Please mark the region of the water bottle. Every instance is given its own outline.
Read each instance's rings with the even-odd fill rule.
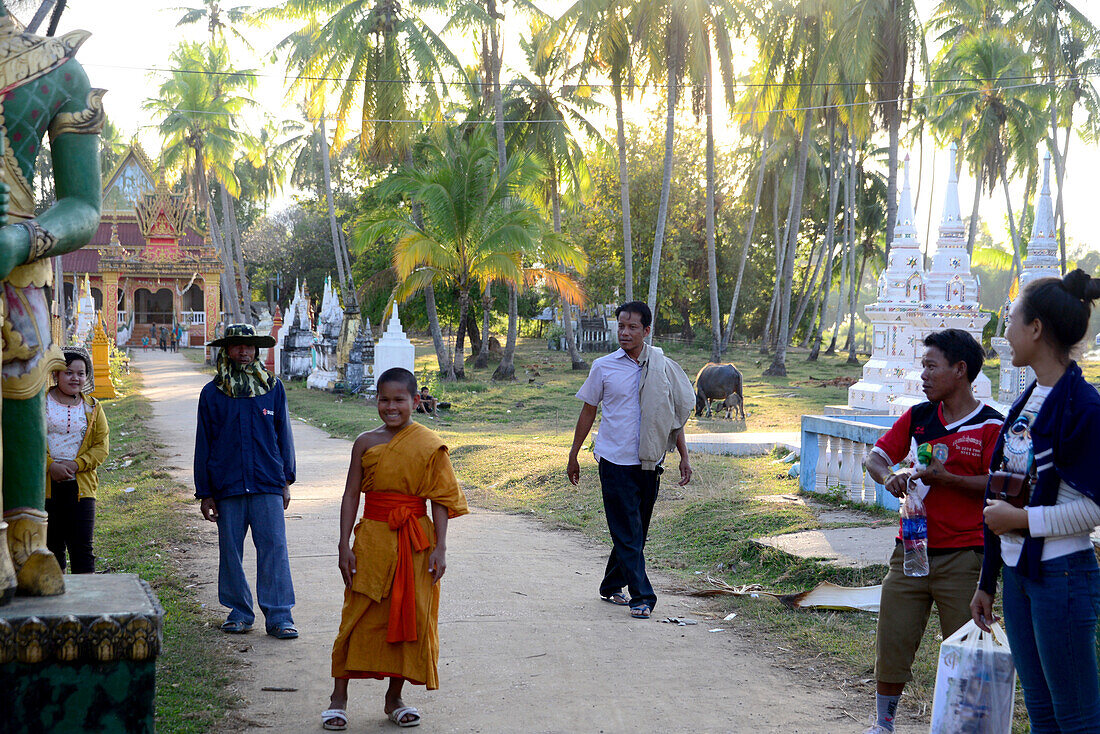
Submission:
[[[911,478],[907,494],[901,508],[902,539],[904,550],[903,572],[907,576],[916,577],[927,576],[929,572],[929,564],[927,548],[927,517],[924,505],[915,485],[921,480]],[[927,444],[922,444],[918,449],[915,469],[925,469],[932,456],[931,447]]]

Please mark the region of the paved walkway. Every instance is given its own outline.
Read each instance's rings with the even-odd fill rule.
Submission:
[[[862,720],[873,706],[872,696],[840,691],[788,652],[777,666],[774,643],[761,646],[739,634],[737,623],[706,622],[686,627],[630,620],[624,610],[598,601],[596,587],[608,549],[576,533],[550,530],[528,518],[477,511],[451,524],[448,566],[441,609],[440,691],[408,687],[406,701],[424,714],[423,732],[752,732],[860,732]],[[303,636],[296,641],[277,641],[259,631],[228,640],[245,665],[236,686],[245,703],[223,730],[292,733],[320,730],[318,716],[330,692],[329,657],[340,614],[342,586],[336,563],[338,506],[351,445],[296,420],[294,425],[299,477],[286,518],[297,599],[294,618]],[[166,444],[167,463],[178,480],[190,486],[197,395],[208,378],[179,354],[134,353],[134,366],[141,371],[155,412],[149,428]],[[202,601],[220,616],[216,595],[216,528],[202,520],[195,502],[192,515],[197,547],[189,553]],[[355,681],[350,704],[351,731],[392,731],[382,714],[383,682]],[[688,616],[703,609],[699,601],[666,593],[670,581],[657,575],[658,616]],[[377,419],[364,410],[364,429]],[[263,691],[264,686],[293,689],[279,692]]]

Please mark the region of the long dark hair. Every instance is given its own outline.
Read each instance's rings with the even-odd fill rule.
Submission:
[[[1100,297],[1100,281],[1091,277],[1081,269],[1075,269],[1061,278],[1052,277],[1039,279],[1028,284],[1021,295],[1019,303],[1019,314],[1028,323],[1038,318],[1043,328],[1042,333],[1061,354],[1068,357],[1073,349],[1084,339],[1088,326],[1093,301]]]

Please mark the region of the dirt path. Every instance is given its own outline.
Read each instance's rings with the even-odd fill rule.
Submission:
[[[874,703],[854,706],[828,687],[814,686],[774,663],[735,631],[709,633],[716,623],[685,627],[630,620],[624,610],[598,601],[596,589],[607,548],[576,533],[549,530],[533,520],[477,510],[451,524],[448,565],[441,610],[440,691],[407,688],[406,702],[422,709],[422,732],[845,732],[863,729],[837,706],[838,702],[866,712]],[[339,618],[343,586],[336,565],[338,506],[351,445],[297,420],[294,426],[299,478],[286,519],[297,601],[294,614],[302,638],[283,642],[264,635],[261,616],[256,631],[241,637],[236,648],[247,666],[237,688],[247,703],[234,730],[295,733],[320,730],[319,717],[330,690],[329,657]],[[151,428],[168,447],[164,451],[177,478],[190,486],[197,396],[208,378],[179,354],[135,352],[134,365],[144,376],[145,392],[155,406]],[[352,683],[349,731],[394,731],[382,716],[382,682],[358,681]],[[196,502],[194,513],[197,538],[192,570],[213,583],[217,574],[216,527],[201,520]],[[699,608],[695,600],[662,593],[657,612],[679,617]],[[220,613],[214,583],[200,585],[201,600]],[[364,408],[364,428],[378,421],[371,408]],[[660,594],[670,581],[659,576],[653,579]],[[262,692],[264,686],[298,689],[290,692]],[[246,569],[255,565],[246,543]]]

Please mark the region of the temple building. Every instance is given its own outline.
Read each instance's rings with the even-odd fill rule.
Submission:
[[[97,233],[86,247],[62,256],[66,301],[71,304],[76,296],[72,285],[87,278],[97,310],[101,310],[108,337],[120,342],[136,344],[153,329],[178,323],[187,327],[183,345],[201,345],[214,338],[213,333],[221,312],[221,276],[224,269],[208,237],[193,220],[193,205],[189,194],[172,190],[136,142],[104,182],[101,220]]]

